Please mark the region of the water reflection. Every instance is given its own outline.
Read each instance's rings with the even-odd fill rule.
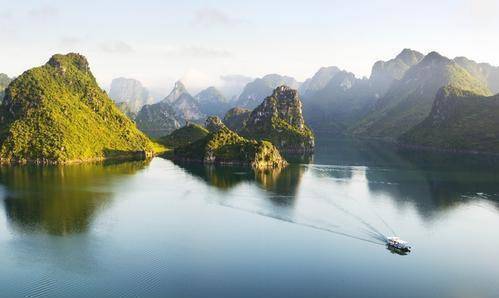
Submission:
[[[497,157],[410,150],[398,148],[379,141],[346,139],[342,140],[321,138],[315,160],[318,164],[342,164],[346,166],[336,166],[331,170],[320,172],[321,175],[328,175],[340,181],[348,181],[352,174],[352,165],[365,165],[365,176],[368,188],[372,194],[385,195],[401,206],[409,203],[414,205],[423,217],[430,218],[449,209],[465,204],[472,204],[480,199],[486,199],[499,208],[499,162]]]
[[[0,167],[0,183],[3,187],[3,199],[4,207],[8,220],[16,228],[26,232],[38,231],[55,235],[64,235],[85,232],[88,228],[96,212],[108,203],[112,196],[109,188],[114,180],[133,174],[147,165],[146,161],[134,161],[136,162],[87,164],[49,167],[45,166],[30,166]]]
[[[222,191],[227,191],[243,183],[255,183],[264,190],[269,191],[277,195],[286,196],[294,196],[299,188],[301,179],[306,169],[298,164],[293,164],[281,169],[270,169],[262,171],[253,170],[247,167],[225,166],[211,166],[194,163],[173,162],[178,166],[188,173],[201,179],[209,185],[213,186]]]

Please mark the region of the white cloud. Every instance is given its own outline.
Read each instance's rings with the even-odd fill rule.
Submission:
[[[131,45],[125,42],[121,41],[112,41],[110,42],[106,42],[99,44],[99,48],[103,51],[108,53],[125,54],[131,53],[135,51],[134,50]]]
[[[188,90],[194,94],[209,86],[219,85],[220,83],[219,79],[196,69],[188,69],[180,79],[180,81],[184,83]]]
[[[196,11],[195,13],[193,23],[206,26],[231,26],[240,24],[243,21],[228,14],[220,10],[212,8],[204,8]]]
[[[220,77],[221,83],[217,86],[223,94],[230,98],[237,96],[241,93],[246,84],[252,81],[254,79],[247,76],[234,74],[232,75],[224,75]]]
[[[30,17],[43,19],[54,18],[59,16],[59,11],[57,8],[50,5],[43,5],[45,6],[41,6],[33,8],[29,10],[28,9],[28,14]]]

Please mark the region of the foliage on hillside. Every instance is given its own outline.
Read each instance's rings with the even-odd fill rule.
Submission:
[[[189,144],[199,140],[207,136],[209,132],[207,129],[197,124],[188,123],[187,125],[174,131],[170,134],[161,138],[157,141],[162,144],[169,148],[175,148]]]
[[[240,136],[226,127],[221,127],[218,131],[209,133],[206,137],[195,142],[182,147],[174,149],[174,157],[177,159],[193,161],[201,161],[207,164],[221,164],[244,165],[249,165],[256,169],[260,169],[280,167],[286,165],[286,161],[281,156],[277,148],[269,142],[261,141],[248,140]]]
[[[0,125],[1,157],[2,161],[17,162],[60,163],[75,161],[150,155],[154,152],[154,144],[136,128],[135,124],[119,110],[103,90],[99,88],[94,77],[90,71],[87,60],[79,54],[70,53],[66,55],[55,55],[43,66],[30,69],[14,80],[7,89],[4,101],[0,109],[1,120]]]
[[[451,85],[457,88],[465,90],[469,90],[477,94],[486,95],[490,95],[490,91],[484,83],[471,75],[464,69],[450,59],[446,58],[435,52],[429,54],[419,63],[407,71],[402,80],[395,82],[385,96],[378,101],[373,111],[355,126],[350,130],[355,134],[373,137],[395,138],[401,135],[425,119],[430,113],[437,91],[444,86]]]
[[[459,151],[472,151],[494,153],[499,153],[499,121],[497,117],[499,113],[499,95],[489,97],[478,94],[472,91],[460,89],[452,86],[448,86],[443,88],[439,91],[430,115],[420,124],[415,127],[399,138],[400,143],[425,147]]]

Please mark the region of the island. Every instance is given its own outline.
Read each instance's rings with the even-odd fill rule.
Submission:
[[[209,132],[205,137],[186,145],[175,148],[173,152],[172,158],[177,161],[200,162],[205,164],[224,165],[239,165],[250,166],[255,169],[261,170],[266,169],[283,167],[287,165],[286,161],[281,155],[278,149],[271,143],[267,141],[263,141],[249,140],[239,135],[225,126],[219,117],[211,116],[206,121],[205,126]]]
[[[112,159],[126,159],[147,158],[162,150],[162,146],[157,145],[136,128],[135,123],[122,113],[105,92],[98,85],[90,69],[87,59],[80,54],[70,53],[65,55],[58,54],[51,57],[45,65],[28,70],[11,82],[5,91],[4,99],[0,107],[0,162],[5,163],[22,163],[55,164]]]

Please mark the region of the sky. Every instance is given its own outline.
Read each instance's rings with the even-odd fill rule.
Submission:
[[[301,81],[311,76],[322,66],[334,65],[360,76],[369,76],[374,61],[391,59],[404,48],[411,48],[426,53],[434,50],[448,57],[464,56],[477,61],[499,65],[499,0],[409,1],[358,1],[354,0],[262,1],[194,1],[124,0],[118,1],[0,0],[0,71],[15,77],[30,68],[44,64],[55,53],[77,52],[86,56],[93,72],[101,86],[107,88],[114,77],[134,77],[148,87],[163,90],[171,89],[175,81],[181,79],[191,91],[212,85],[230,84],[231,75],[258,77],[272,73],[292,76]]]

